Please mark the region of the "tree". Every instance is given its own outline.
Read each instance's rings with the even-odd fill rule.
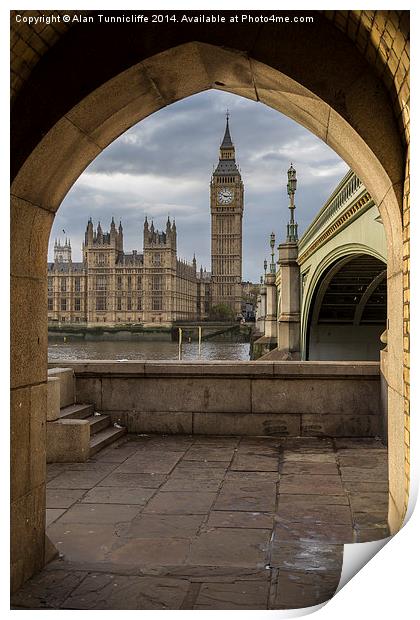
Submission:
[[[234,321],[235,317],[233,310],[227,304],[221,303],[214,306],[210,309],[210,319],[217,321]]]

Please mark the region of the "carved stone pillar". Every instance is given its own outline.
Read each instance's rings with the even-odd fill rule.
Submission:
[[[290,359],[300,359],[300,273],[299,266],[297,262],[298,250],[298,246],[297,242],[290,242],[279,245],[279,258],[281,286],[279,310],[279,314],[277,318],[277,332],[278,350]]]

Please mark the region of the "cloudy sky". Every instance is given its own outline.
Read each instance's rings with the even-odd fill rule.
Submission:
[[[258,282],[265,256],[269,258],[269,235],[274,230],[277,242],[284,240],[288,217],[287,170],[291,161],[297,171],[296,217],[301,235],[349,167],[324,143],[293,121],[264,105],[230,94],[212,90],[192,96],[159,111],[132,128],[109,146],[83,173],[67,195],[58,212],[51,232],[49,260],[53,258],[53,245],[55,238],[71,237],[74,261],[81,261],[81,246],[88,217],[92,217],[95,228],[99,219],[103,230],[107,230],[112,216],[124,226],[124,251],[142,250],[142,233],[145,214],[160,229],[164,226],[168,215],[176,219],[178,236],[178,256],[190,260],[195,251],[198,263],[210,269],[210,230],[209,183],[213,167],[217,164],[219,148],[224,132],[226,107],[230,112],[230,128],[245,189],[245,203],[243,227],[243,279]]]

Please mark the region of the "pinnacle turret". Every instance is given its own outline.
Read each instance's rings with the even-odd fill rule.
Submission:
[[[229,124],[229,112],[227,109],[226,118],[226,125],[224,137],[220,148],[223,149],[230,149],[234,148],[231,137],[230,133]]]

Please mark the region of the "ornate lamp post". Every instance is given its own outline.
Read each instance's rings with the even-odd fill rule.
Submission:
[[[296,171],[291,163],[288,173],[287,192],[289,197],[290,220],[287,226],[287,242],[298,242],[297,229],[298,225],[294,220],[294,211],[295,207],[294,200],[297,184]]]
[[[271,257],[270,271],[273,275],[274,274],[276,273],[274,257],[275,236],[275,234],[273,231],[270,236]]]

